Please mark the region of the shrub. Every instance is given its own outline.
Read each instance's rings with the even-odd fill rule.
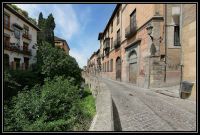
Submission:
[[[53,80],[45,79],[45,84],[42,86],[36,85],[29,91],[25,88],[20,92],[19,92],[17,96],[13,98],[12,102],[12,106],[9,110],[6,105],[4,109],[5,115],[5,120],[4,129],[10,131],[57,131],[61,130],[64,131],[68,130],[72,130],[73,124],[77,121],[77,117],[80,113],[73,112],[75,111],[80,112],[79,108],[74,107],[79,101],[80,97],[78,87],[71,84],[71,82],[66,79],[62,77],[55,77]]]
[[[17,82],[10,73],[9,71],[5,70],[4,73],[4,86],[3,93],[4,93],[3,95],[5,100],[9,100],[13,95],[16,95],[21,85],[18,83]]]
[[[14,96],[16,96],[18,92],[19,91],[20,91],[25,87],[27,87],[29,89],[33,87],[34,85],[39,84],[43,85],[43,77],[38,73],[31,70],[6,70],[4,73],[4,96],[5,100],[8,100]]]

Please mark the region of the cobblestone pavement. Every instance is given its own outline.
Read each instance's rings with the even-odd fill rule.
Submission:
[[[101,79],[107,86],[110,89],[114,104],[117,108],[114,113],[118,113],[119,121],[114,123],[121,126],[117,129],[114,130],[131,131],[196,131],[196,103],[188,100],[180,99],[168,96],[162,95],[148,89],[144,89],[133,86],[129,84],[124,83],[110,80],[106,79]]]

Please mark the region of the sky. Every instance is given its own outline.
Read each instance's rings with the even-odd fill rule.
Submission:
[[[76,59],[78,63],[81,68],[86,65],[87,65],[87,61],[92,54],[99,49],[100,44],[98,40],[98,34],[104,30],[107,24],[116,5],[117,4],[15,4],[22,9],[27,11],[30,17],[34,18],[34,19],[38,20],[39,13],[42,12],[44,18],[48,18],[46,17],[51,13],[53,14],[55,21],[56,26],[54,30],[54,35],[58,37],[62,38],[66,40],[70,48],[70,55]]]

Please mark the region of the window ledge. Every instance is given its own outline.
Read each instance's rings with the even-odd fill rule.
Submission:
[[[180,49],[182,47],[180,46],[170,46],[172,47],[168,47],[168,49]]]

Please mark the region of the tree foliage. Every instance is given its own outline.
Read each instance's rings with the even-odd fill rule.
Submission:
[[[38,62],[37,65],[41,68],[39,69],[44,76],[47,77],[53,78],[54,76],[58,76],[73,77],[76,81],[79,85],[82,80],[81,74],[81,70],[78,65],[78,64],[75,59],[69,55],[65,55],[67,54],[61,49],[56,47],[52,47],[49,43],[45,42],[42,42],[39,46],[39,48],[37,54],[37,58]]]
[[[44,41],[48,42],[49,43],[53,46],[54,46],[54,35],[55,23],[53,15],[51,14],[46,18],[48,19],[43,18],[43,15],[41,11],[38,18],[38,26],[41,30],[42,31],[38,32],[38,43],[40,43]]]
[[[17,95],[12,101],[12,105],[9,109],[8,106],[4,106],[5,115],[10,115],[4,118],[5,122],[4,127],[6,131],[65,131],[74,130],[74,125],[79,124],[79,118],[84,114],[81,110],[80,103],[80,98],[79,91],[78,87],[74,85],[73,80],[69,79],[65,79],[64,77],[54,77],[52,80],[48,79],[45,80],[45,84],[42,86],[37,85],[33,87],[30,91],[24,90]]]
[[[14,95],[16,95],[18,90],[21,85],[18,83],[17,83],[16,79],[12,78],[14,77],[8,72],[10,71],[5,70],[4,73],[4,90],[3,88],[4,95],[3,95],[5,100],[11,99],[10,98]]]

